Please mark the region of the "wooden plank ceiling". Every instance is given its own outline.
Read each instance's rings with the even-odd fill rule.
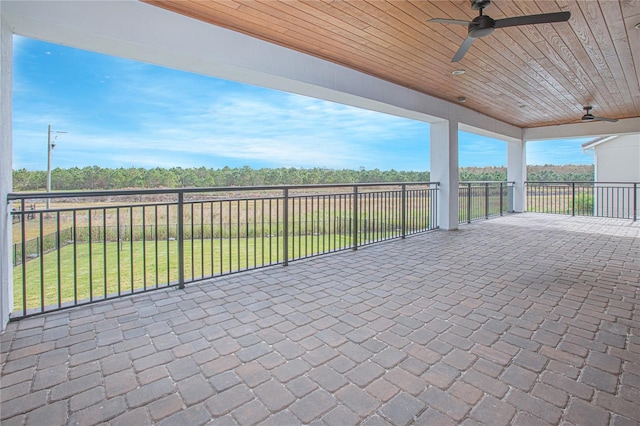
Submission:
[[[620,119],[640,116],[640,30],[634,27],[640,23],[640,1],[636,0],[519,0],[494,0],[483,12],[495,19],[568,10],[572,16],[568,22],[496,29],[493,34],[476,40],[462,61],[455,63],[450,61],[468,33],[464,26],[427,23],[428,19],[436,17],[469,21],[478,15],[468,0],[433,1],[413,0],[337,0],[333,1],[309,0],[143,0],[148,3],[222,27],[230,29],[349,67],[380,78],[445,100],[456,101],[458,97],[466,97],[465,106],[520,127],[536,127],[579,122],[583,105],[593,105],[593,115]],[[460,68],[467,72],[456,77],[451,73]]]

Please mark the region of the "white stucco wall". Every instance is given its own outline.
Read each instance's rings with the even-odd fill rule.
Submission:
[[[5,20],[0,17],[0,329],[4,330],[9,318],[10,311],[13,305],[12,285],[13,275],[13,270],[10,259],[12,259],[11,247],[12,237],[11,226],[10,207],[6,201],[7,195],[12,189],[12,72],[13,38],[12,30]]]
[[[605,182],[640,182],[640,134],[626,135],[617,137],[595,146],[595,177],[596,181]]]
[[[608,138],[592,144],[587,149],[594,149],[595,179],[596,183],[593,190],[594,206],[594,216],[621,218],[632,218],[637,217],[639,208],[637,204],[640,199],[640,186],[632,183],[640,183],[640,134],[629,134]]]

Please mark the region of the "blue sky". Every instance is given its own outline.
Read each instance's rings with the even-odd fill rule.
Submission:
[[[47,170],[47,126],[51,124],[53,130],[69,132],[57,135],[52,167],[82,167],[96,165],[103,167],[243,167],[313,167],[366,169],[429,170],[429,125],[425,123],[301,96],[155,66],[15,36],[14,41],[13,121],[14,140],[13,169]],[[500,141],[463,132],[460,136],[460,166],[498,166],[506,164],[506,144]],[[591,164],[593,159],[580,151],[580,141],[530,142],[527,153],[529,164]]]

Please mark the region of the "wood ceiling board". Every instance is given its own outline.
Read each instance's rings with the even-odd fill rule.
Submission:
[[[344,28],[341,27],[315,17],[313,22],[295,14],[296,10],[291,7],[288,3],[252,1],[246,3],[242,10],[252,10],[259,16],[266,16],[277,21],[282,20],[285,15],[290,28],[295,28],[299,31],[300,28],[305,28],[311,33],[319,32],[322,37],[322,42],[332,41],[331,36],[338,35],[360,45],[368,41],[361,36],[362,32],[358,30],[356,26]],[[341,44],[338,40],[335,44]],[[316,37],[316,42],[320,41]]]
[[[336,62],[336,57],[348,57],[361,55],[364,61],[376,61],[369,64],[379,63],[380,57],[375,55],[376,51],[372,51],[368,49],[357,49],[358,44],[363,43],[364,39],[358,39],[357,36],[353,36],[353,43],[342,43],[335,41],[330,37],[336,33],[324,27],[318,27],[311,30],[306,27],[304,22],[292,16],[291,21],[296,24],[276,39],[278,44],[285,45],[293,43],[299,43],[297,50],[307,52],[324,52],[323,56],[331,61]],[[243,6],[243,10],[253,10],[247,13],[261,14],[261,3],[255,1],[250,8]],[[263,16],[270,17],[267,19],[277,19],[274,15],[281,14],[276,8],[270,7],[265,10]],[[356,66],[360,59],[351,61]],[[331,54],[335,51],[339,52],[341,55]],[[318,45],[318,40],[322,40],[322,45]],[[406,68],[405,72],[412,71]]]
[[[529,55],[528,47],[532,50],[536,50],[534,45],[529,43],[528,39],[523,35],[517,42],[511,37],[495,37],[491,40],[504,52],[502,57],[506,60],[500,63],[511,70],[513,74],[507,77],[516,80],[519,84],[523,84],[523,89],[528,92],[534,87],[541,86],[537,89],[541,92],[551,91],[552,94],[559,94],[554,84],[555,80],[551,82],[546,82],[549,78],[549,73],[542,67],[538,63],[535,59]]]
[[[315,55],[337,63],[335,56],[331,54],[334,50],[327,51],[326,48],[318,49],[317,37],[308,37],[303,34],[295,32],[291,30],[282,30],[277,38],[273,37],[266,37],[261,34],[256,34],[259,38],[282,45],[288,45],[294,43],[297,45],[297,50],[304,52],[311,52]],[[379,64],[380,58],[372,57],[366,58],[362,51],[357,49],[357,44],[352,45],[346,45],[346,50],[342,51],[344,57],[350,57],[353,55],[357,55],[355,60],[351,61],[351,63],[342,61],[342,63],[355,69],[364,62],[370,61],[371,64]],[[253,15],[245,11],[247,7],[241,3],[237,9],[240,17]],[[323,27],[317,27],[315,35],[324,33]],[[403,70],[402,75],[414,72],[417,70]],[[246,24],[238,24],[239,21],[228,25],[235,27]],[[295,29],[304,29],[305,25],[296,25]],[[388,74],[384,76],[388,81],[390,77]],[[254,7],[254,2],[246,2],[250,4]],[[331,42],[331,38],[326,38],[327,42]],[[255,21],[255,16],[248,23]],[[218,11],[222,10],[212,5]],[[344,49],[345,45],[339,45]],[[398,61],[398,63],[403,63],[403,61]],[[233,16],[237,16],[234,12]]]
[[[384,1],[380,0],[322,1],[257,1],[253,0],[221,1],[180,1],[146,0],[149,3],[321,58],[439,98],[454,101],[459,95],[468,98],[465,106],[520,127],[531,127],[570,123],[580,118],[582,105],[588,100],[598,106],[598,115],[620,118],[640,116],[640,98],[638,78],[640,32],[632,28],[640,16],[640,4],[637,0],[605,1],[584,0],[530,1],[494,0],[485,13],[496,19],[515,16],[571,10],[573,17],[569,22],[497,29],[491,36],[476,40],[461,62],[452,64],[451,59],[468,33],[464,26],[427,23],[433,17],[470,20],[479,14],[471,8],[468,0],[438,1]],[[451,70],[465,68],[468,74],[460,77],[451,76]]]
[[[439,74],[434,74],[433,67],[428,67],[425,72],[420,72],[419,68],[415,68],[414,74],[423,77],[427,77],[433,81],[437,82],[440,92],[435,94],[435,96],[450,100],[455,99],[458,95],[453,96],[447,95],[447,91],[456,93],[456,87],[440,77]],[[410,64],[414,62],[416,58],[399,50],[396,45],[401,46],[407,44],[397,39],[395,44],[394,42],[391,48],[387,52],[389,53],[394,52],[398,56],[395,56],[391,66],[395,63],[395,61]],[[389,80],[389,78],[385,75],[384,70],[390,66],[389,63],[381,62],[385,59],[381,58],[380,62],[369,68],[364,68],[360,67],[360,70]],[[397,78],[390,79],[399,84],[416,89],[420,89],[419,80],[412,84],[408,84],[401,79]],[[376,41],[387,34],[383,32],[378,32],[379,37],[373,37]],[[322,5],[322,3],[317,2],[313,2],[314,5]],[[451,75],[448,70],[445,75]],[[424,57],[425,62],[430,58]],[[341,16],[345,16],[343,13]]]
[[[540,63],[544,56],[540,54],[537,58],[530,56],[531,52],[539,52],[536,46],[523,34],[517,43],[513,41],[509,48],[519,60],[518,64],[522,70],[526,70],[521,77],[534,87],[538,86],[539,97],[542,101],[539,107],[542,108],[548,101],[553,100],[558,106],[562,105],[567,108],[571,108],[573,104],[570,93],[566,91],[557,79]],[[505,40],[512,40],[508,38]]]
[[[635,80],[636,82],[640,81],[640,52],[640,30],[635,29],[636,24],[640,23],[640,14],[636,15],[633,15],[629,17],[624,17],[625,27],[629,35],[628,39],[629,47],[629,51],[632,57],[633,69],[635,72]],[[636,106],[636,115],[634,116],[640,115],[640,107]]]
[[[616,83],[626,82],[626,91],[623,86],[620,89],[625,97],[624,104],[619,106],[621,112],[612,112],[615,116],[621,118],[634,117],[640,115],[640,106],[638,102],[640,98],[640,31],[634,27],[640,20],[640,2],[636,0],[626,0],[622,1],[599,1],[601,17],[596,15],[595,19],[604,21],[613,46],[605,55],[608,61],[613,61],[617,58],[616,65],[619,61],[621,71],[613,72]],[[630,95],[633,108],[629,108],[629,102],[625,96]],[[633,111],[636,113],[631,115],[624,115]]]
[[[619,3],[615,3],[615,6],[601,8],[604,17],[609,24],[607,28],[611,36],[613,47],[612,56],[607,56],[607,60],[611,61],[615,60],[619,61],[629,93],[634,103],[636,109],[640,111],[640,83],[635,71],[632,54],[628,39],[626,26]]]
[[[611,79],[614,85],[617,83],[624,86],[618,86],[619,93],[623,96],[627,96],[622,103],[631,101],[627,83],[623,70],[614,45],[612,33],[618,27],[624,28],[624,21],[621,15],[613,16],[609,25],[605,22],[604,17],[605,11],[615,9],[618,4],[612,3],[603,9],[598,2],[584,2],[582,10],[594,39],[597,51],[601,53],[602,57],[598,57],[598,65],[608,68],[604,72],[610,71],[606,77]],[[610,24],[611,30],[608,28]]]
[[[618,3],[620,4],[623,16],[626,18],[635,16],[640,17],[640,3],[636,0],[619,0]]]
[[[529,107],[527,111],[524,115],[529,119],[538,117],[542,120],[548,119],[546,113],[544,113],[544,107],[549,101],[549,92],[552,96],[555,101],[563,98],[557,98],[560,94],[554,86],[554,79],[551,83],[545,82],[549,77],[547,72],[541,79],[540,73],[545,69],[538,65],[538,70],[534,70],[530,65],[539,63],[529,58],[526,51],[520,47],[518,43],[513,43],[512,50],[500,43],[500,37],[494,37],[491,41],[500,45],[500,50],[504,51],[503,58],[501,62],[505,69],[509,69],[513,73],[503,76],[502,73],[497,74],[498,78],[504,80],[504,84],[507,85],[512,81],[516,82],[520,88],[520,101],[525,100]],[[522,37],[525,42],[527,37]],[[519,57],[518,53],[523,57]]]
[[[617,104],[623,105],[625,101],[615,80],[616,78],[620,78],[624,83],[624,75],[620,72],[619,77],[615,77],[612,73],[611,64],[607,63],[601,50],[608,46],[611,51],[612,42],[607,31],[598,27],[597,17],[602,15],[596,2],[581,3],[581,13],[575,13],[574,18],[570,22],[575,34],[584,50],[583,56],[578,58],[580,62],[587,65],[585,69],[594,85],[599,88],[600,96],[604,99],[603,92],[609,95],[609,101],[608,112],[612,112],[617,111]],[[627,101],[631,103],[631,98],[627,95]]]
[[[236,2],[227,1],[221,2],[216,1],[210,2],[202,2],[171,0],[163,0],[162,5],[167,7],[171,10],[181,13],[196,19],[227,28],[253,36],[260,34],[260,38],[265,39],[265,34],[278,33],[283,33],[288,29],[284,26],[264,26],[261,21],[257,21],[239,10],[239,4],[235,7],[228,7]],[[250,32],[246,28],[253,28]]]
[[[504,77],[497,75],[507,84],[520,93],[514,98],[519,100],[528,96],[531,92],[530,85],[536,81],[529,78],[528,73],[522,73],[518,66],[511,66],[513,61],[511,60],[507,63],[507,68],[510,72],[509,75]],[[467,54],[477,64],[481,65],[481,68],[476,70],[484,73],[487,82],[495,80],[497,74],[496,73],[490,57],[481,53],[477,54],[471,51]],[[491,41],[493,51],[498,51],[502,50],[496,40]],[[450,55],[446,56],[446,61],[450,61],[450,59],[457,50],[460,45],[456,44]],[[469,86],[469,89],[476,89],[488,83],[484,83]],[[495,92],[485,93],[487,100],[495,95]],[[481,39],[475,41],[474,45],[483,43],[485,41]],[[456,68],[465,68],[463,63],[453,66]],[[523,61],[520,65],[527,66]],[[512,86],[511,83],[512,80],[516,81]],[[442,24],[430,24],[433,25],[444,25]],[[537,102],[529,102],[534,104]]]
[[[538,48],[544,52],[546,58],[542,61],[548,61],[549,65],[544,68],[555,70],[559,72],[556,76],[559,80],[564,82],[563,85],[568,92],[576,99],[583,99],[592,96],[597,89],[591,82],[588,74],[583,70],[582,66],[557,33],[544,36],[545,42],[537,43]]]
[[[405,68],[405,72],[412,73],[416,73],[420,70],[416,68],[412,69],[406,60],[410,56],[403,56],[403,52],[400,52],[382,39],[376,40],[367,39],[357,34],[348,34],[341,30],[341,36],[349,35],[348,39],[353,43],[342,43],[342,49],[353,55],[357,55],[363,52],[367,52],[372,58],[376,58],[376,62],[368,64],[364,64],[359,67],[353,67],[364,72],[371,74],[371,69],[380,67],[380,63],[386,58],[378,52],[384,48],[387,55],[395,59],[391,67],[398,63]],[[324,21],[320,22],[316,22],[313,31],[322,35],[323,43],[331,43],[331,36],[337,32],[326,32],[322,29],[326,26]],[[329,59],[334,62],[341,63],[340,59],[346,56],[337,54],[329,56]],[[278,4],[270,7],[280,10],[284,13],[291,13],[291,10],[287,11],[283,10],[282,7],[289,7],[286,5],[282,6]],[[317,44],[319,38],[315,37],[308,40]],[[365,46],[361,50],[357,46]],[[341,48],[336,47],[336,50]]]
[[[434,74],[430,69],[425,70],[422,63],[429,58],[422,53],[422,49],[418,49],[412,48],[412,43],[408,43],[404,40],[393,37],[383,30],[370,26],[363,31],[365,37],[374,40],[387,40],[388,45],[382,47],[395,54],[394,60],[405,62],[407,67],[415,68],[417,75]],[[376,75],[379,69],[383,69],[394,61],[387,60],[383,55],[380,59],[380,63],[375,67],[367,72]],[[365,48],[373,48],[373,45],[366,45]],[[342,16],[349,16],[346,12]],[[348,10],[353,10],[353,7]]]

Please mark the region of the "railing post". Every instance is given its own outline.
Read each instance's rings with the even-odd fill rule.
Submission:
[[[633,206],[633,221],[637,221],[638,201],[637,192],[638,194],[638,183],[634,183],[634,187]]]
[[[179,280],[179,288],[184,290],[185,282],[184,259],[184,194],[181,190],[178,193],[178,204],[177,208],[178,222],[177,237]]]
[[[500,182],[499,197],[499,204],[500,216],[503,216],[503,184],[504,183]]]
[[[439,201],[440,195],[440,185],[439,181],[436,185],[435,198],[435,212],[434,214],[435,228],[439,228],[439,209],[440,199]]]
[[[514,204],[515,192],[515,182],[511,186],[507,181],[507,212],[512,214],[515,210]],[[528,210],[528,199],[529,201],[528,193],[528,189],[527,182],[524,182],[522,188],[522,189],[525,194],[525,200],[524,211]]]
[[[472,201],[472,197],[471,190],[472,192],[471,182],[466,185],[468,186],[467,197],[467,221],[469,224],[472,222],[471,211]]]
[[[284,227],[283,252],[284,260],[283,265],[288,267],[289,255],[289,235],[288,237],[289,231],[289,192],[288,188],[284,188],[284,209],[283,213]]]
[[[402,188],[402,214],[402,225],[401,223],[402,229],[402,238],[404,239],[406,236],[406,212],[407,214],[406,204],[407,200],[406,195],[406,186],[404,183],[401,188]]]
[[[575,182],[572,182],[572,216],[575,216]]]
[[[485,219],[488,219],[489,217],[489,183],[487,182],[485,182]]]
[[[358,246],[358,225],[359,223],[358,218],[359,210],[358,205],[359,203],[358,186],[354,184],[353,191],[353,198],[354,196],[353,205],[353,250],[357,250]]]
[[[22,309],[23,317],[27,312],[27,294],[26,275],[27,277],[26,268],[26,218],[25,214],[26,208],[26,203],[24,197],[21,201],[21,238],[22,250],[21,254],[22,282]]]

